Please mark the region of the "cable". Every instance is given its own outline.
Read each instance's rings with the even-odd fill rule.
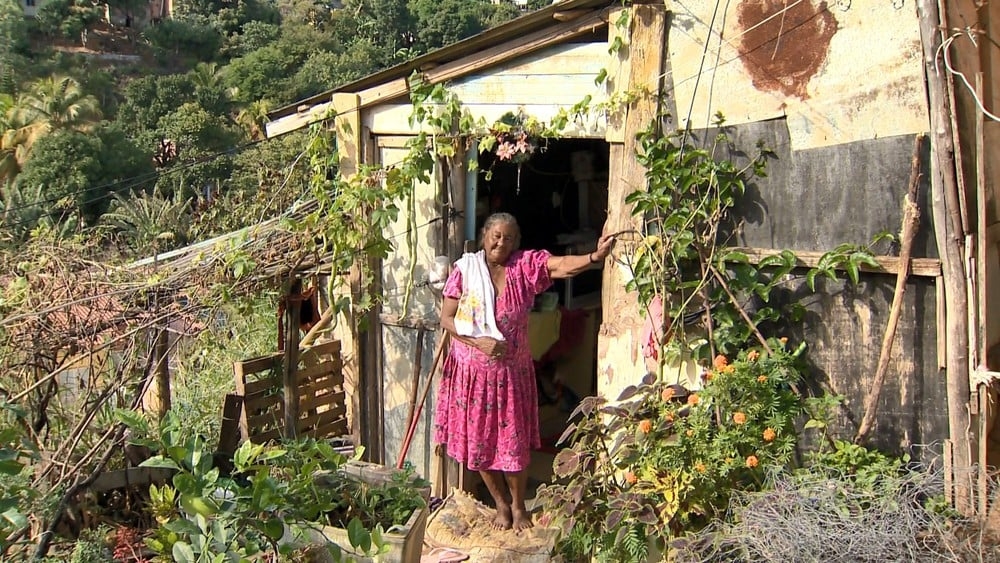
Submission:
[[[1000,117],[990,112],[979,97],[976,90],[968,81],[964,73],[956,70],[952,67],[950,55],[950,48],[955,39],[961,36],[967,36],[972,41],[974,46],[978,47],[974,37],[970,28],[966,28],[964,32],[956,32],[945,40],[938,48],[939,54],[943,53],[942,59],[948,72],[959,77],[968,90],[978,108],[982,111],[984,115],[994,121],[1000,121]],[[935,65],[937,68],[937,63],[935,60]]]

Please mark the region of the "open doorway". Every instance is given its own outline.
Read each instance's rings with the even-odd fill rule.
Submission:
[[[521,248],[544,249],[558,255],[587,253],[595,248],[607,216],[609,144],[601,139],[559,139],[543,142],[525,163],[516,164],[498,160],[491,152],[479,156],[479,171],[476,183],[476,234],[480,232],[486,216],[496,212],[509,212],[517,218],[522,232]],[[556,442],[567,427],[568,416],[581,398],[596,394],[596,368],[597,334],[600,326],[602,270],[597,266],[569,280],[557,280],[546,296],[537,299],[529,321],[529,340],[535,365],[539,396],[539,419],[543,449],[533,453],[529,477],[529,494],[539,483],[551,481],[553,459],[557,451]]]

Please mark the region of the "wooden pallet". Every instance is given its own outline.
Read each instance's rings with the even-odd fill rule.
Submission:
[[[340,341],[332,341],[311,347],[300,353],[296,381],[298,392],[299,418],[296,427],[296,436],[308,436],[319,439],[344,436],[348,433],[348,422],[346,416],[346,397],[342,367]],[[260,443],[280,439],[284,433],[283,353],[275,354],[233,363],[237,394],[242,397],[243,406],[239,415],[239,428],[241,439]]]

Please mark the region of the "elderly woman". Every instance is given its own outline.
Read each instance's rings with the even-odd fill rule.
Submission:
[[[452,335],[452,345],[445,362],[439,387],[434,424],[434,442],[444,446],[448,455],[481,475],[496,505],[497,511],[494,528],[522,530],[533,525],[525,506],[526,476],[531,450],[540,447],[536,383],[527,335],[528,318],[536,295],[546,290],[555,278],[569,278],[605,260],[615,239],[602,235],[595,251],[584,255],[554,256],[543,250],[519,250],[520,230],[515,218],[504,212],[487,217],[482,232],[482,251],[461,257],[446,283],[440,325]]]

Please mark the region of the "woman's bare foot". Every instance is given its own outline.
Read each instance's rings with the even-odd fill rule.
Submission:
[[[495,530],[507,530],[511,529],[514,522],[510,505],[509,504],[497,503],[496,516],[491,526]]]
[[[519,531],[533,527],[533,522],[530,514],[524,509],[515,509],[512,511],[513,521],[512,526],[515,531]]]

